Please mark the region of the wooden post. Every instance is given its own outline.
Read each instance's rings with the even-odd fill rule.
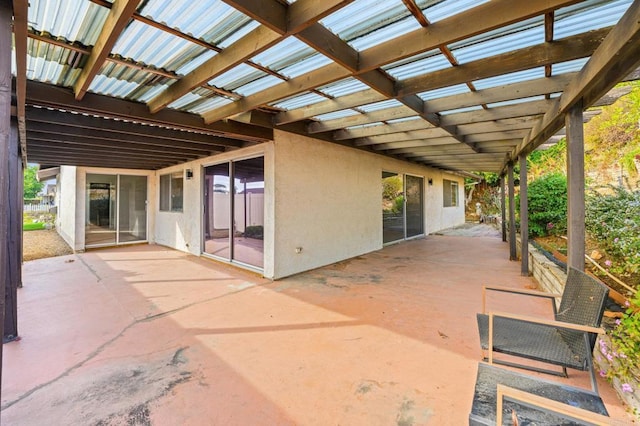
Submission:
[[[528,195],[527,172],[527,160],[526,155],[521,155],[519,159],[520,169],[520,224],[521,246],[521,276],[529,276],[528,236]]]
[[[8,228],[6,244],[7,250],[8,266],[5,271],[6,278],[5,287],[5,310],[3,334],[3,343],[7,343],[18,339],[17,320],[17,289],[21,280],[21,230],[22,219],[20,213],[22,209],[22,194],[18,194],[20,183],[21,159],[19,155],[19,144],[17,120],[13,119],[11,123],[11,130],[8,149],[9,156],[7,165],[8,173],[8,193],[6,198],[8,214]]]
[[[505,242],[507,241],[507,234],[506,225],[507,221],[506,212],[506,202],[505,177],[503,174],[500,178],[501,200],[501,207],[502,229],[502,241]]]
[[[510,260],[517,260],[516,239],[515,212],[514,180],[514,165],[510,162],[508,165],[508,186],[509,208],[509,234],[510,256]]]
[[[582,101],[580,101],[569,110],[565,117],[565,121],[567,140],[567,165],[568,185],[567,220],[568,246],[568,266],[584,272],[585,260],[585,187],[584,162],[584,149]]]
[[[8,285],[6,272],[10,267],[8,252],[9,216],[8,196],[9,192],[9,172],[8,168],[9,148],[11,129],[11,79],[12,21],[12,9],[10,1],[0,1],[0,166],[0,272],[0,288],[4,292]],[[0,296],[0,334],[4,335],[4,324],[5,298]],[[2,373],[2,363],[0,362],[0,384]],[[0,360],[2,359],[2,345],[0,345]],[[0,385],[0,401],[2,395]]]

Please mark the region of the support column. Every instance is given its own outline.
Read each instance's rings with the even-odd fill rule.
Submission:
[[[18,339],[17,318],[17,289],[21,282],[21,237],[22,231],[21,227],[22,221],[21,213],[22,207],[22,194],[18,194],[18,189],[22,186],[20,182],[22,178],[20,174],[21,168],[21,159],[19,155],[19,141],[17,121],[14,117],[11,121],[11,130],[8,149],[9,156],[7,165],[8,173],[9,190],[6,198],[8,207],[8,230],[6,243],[7,247],[8,267],[4,272],[6,277],[5,290],[5,310],[3,334],[3,343],[7,343]]]
[[[507,222],[506,209],[506,195],[505,184],[506,184],[504,174],[500,178],[501,202],[501,207],[502,229],[502,241],[505,242],[507,241],[507,231],[506,226]]]
[[[11,129],[11,64],[12,34],[11,30],[12,22],[12,11],[11,2],[2,0],[0,4],[0,166],[0,272],[0,288],[3,292],[7,287],[7,277],[5,271],[9,269],[8,243],[9,225],[9,208],[8,204],[9,184],[9,172],[8,168],[9,148]],[[4,294],[0,294],[0,332],[3,336],[5,304]],[[0,362],[0,383],[2,372],[2,363]],[[0,345],[0,360],[2,359],[2,345]],[[1,398],[1,385],[0,387],[0,400]]]
[[[514,178],[514,165],[510,162],[508,165],[508,186],[509,208],[509,234],[510,256],[509,260],[517,260],[516,239],[515,212]]]
[[[567,144],[567,173],[568,179],[567,186],[568,191],[567,214],[568,252],[568,266],[583,271],[585,264],[585,186],[584,163],[583,108],[581,100],[569,110],[565,117]]]
[[[521,246],[521,276],[529,276],[528,234],[528,194],[527,171],[527,159],[525,155],[521,155],[519,159],[520,171],[520,177],[519,181],[520,185],[520,224]]]

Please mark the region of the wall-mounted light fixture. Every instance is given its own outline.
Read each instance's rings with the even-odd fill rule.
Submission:
[[[432,178],[428,178],[428,183],[431,187],[433,184],[433,180]]]
[[[191,180],[193,177],[193,173],[192,169],[187,169],[186,168],[185,173],[186,180]]]

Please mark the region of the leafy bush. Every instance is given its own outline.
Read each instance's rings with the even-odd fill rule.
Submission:
[[[263,226],[247,226],[244,233],[244,236],[248,238],[252,238],[262,240],[263,238]]]
[[[640,236],[637,231],[640,227],[640,191],[628,191],[621,187],[615,187],[612,195],[591,194],[587,199],[585,222],[586,228],[589,234],[600,242],[607,253],[618,260],[610,265],[612,272],[624,275],[640,273]]]
[[[529,234],[533,236],[562,235],[566,233],[567,221],[567,181],[565,175],[558,173],[551,173],[531,182],[528,187],[528,204]],[[516,206],[520,204],[519,195],[516,198]]]
[[[40,223],[35,223],[23,224],[23,231],[41,230],[45,229],[45,223],[39,222]]]

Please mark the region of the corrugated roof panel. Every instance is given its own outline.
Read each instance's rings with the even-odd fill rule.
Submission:
[[[344,40],[350,41],[375,31],[401,19],[409,15],[409,11],[404,5],[401,0],[387,0],[383,1],[373,0],[357,0],[321,20],[320,23]]]
[[[499,86],[518,82],[522,82],[530,80],[544,77],[544,66],[535,68],[488,78],[474,81],[474,86],[479,90]]]
[[[319,115],[312,118],[321,121],[327,121],[331,120],[344,118],[352,116],[359,115],[360,113],[354,110],[350,109],[344,109],[346,110],[335,111],[330,113]]]
[[[421,120],[421,117],[417,116],[410,116],[412,117],[407,117],[389,120],[387,120],[387,123],[390,124],[404,122],[410,121]]]
[[[582,69],[587,62],[588,62],[589,58],[582,58],[574,60],[560,63],[553,64],[552,69],[552,74],[556,75],[578,71]]]
[[[259,79],[254,80],[242,86],[236,88],[234,91],[238,93],[243,96],[249,96],[258,92],[274,86],[278,84],[283,82],[283,80],[275,76],[271,75],[267,75]]]
[[[352,126],[345,127],[345,130],[352,130],[357,129],[374,127],[379,126],[383,126],[386,124],[382,122],[375,122],[373,123],[369,123],[360,125]]]
[[[455,85],[433,90],[428,91],[417,94],[423,101],[427,101],[431,99],[435,99],[447,96],[471,92],[466,84],[459,84]]]
[[[82,59],[82,54],[67,49],[29,38],[27,41],[27,79],[51,83],[62,86],[69,87],[74,84],[81,72],[81,68],[74,68]]]
[[[332,97],[336,97],[343,96],[368,89],[369,87],[360,81],[350,77],[322,87],[318,88],[318,90]]]
[[[187,111],[197,114],[201,114],[207,111],[209,111],[233,102],[232,100],[222,97],[216,97],[214,98],[203,98],[187,109]]]
[[[615,25],[628,8],[632,2],[631,0],[619,0],[615,1],[591,0],[564,8],[557,10],[555,14],[554,38],[558,39],[581,33],[588,31]]]
[[[207,49],[183,39],[138,21],[132,21],[119,38],[113,49],[113,53],[164,69],[175,71],[204,53]]]
[[[466,112],[475,111],[483,109],[481,106],[469,106],[471,107],[467,107],[450,110],[441,112],[442,115],[446,115],[460,113]]]
[[[409,16],[380,29],[371,32],[348,42],[355,50],[362,51],[382,43],[390,39],[395,38],[421,28],[421,26],[413,16]]]
[[[170,0],[148,0],[140,12],[143,15],[148,16],[157,22],[163,22],[173,28],[216,45],[227,39],[236,32],[248,25],[252,19],[219,0],[207,0],[178,2]]]
[[[170,86],[167,84],[159,84],[156,86],[146,86],[135,91],[136,95],[130,94],[131,99],[133,100],[146,103],[158,95],[166,90]]]
[[[103,7],[86,0],[30,0],[28,11],[28,22],[35,30],[47,32],[55,36],[62,37],[71,41],[76,41],[88,46],[94,45],[101,31],[109,12],[108,8]]]
[[[530,97],[517,99],[506,101],[498,102],[487,104],[488,107],[492,108],[513,105],[536,101],[545,99],[545,96],[533,96],[535,97]]]
[[[432,6],[422,10],[428,20],[432,23],[442,20],[487,2],[489,0],[445,0],[447,1],[438,2]]]
[[[255,29],[260,26],[259,22],[251,20],[243,26],[236,31],[232,33],[226,38],[218,43],[218,47],[226,48],[241,38],[245,36]]]
[[[315,93],[310,92],[306,92],[286,99],[270,105],[278,108],[286,110],[290,110],[300,108],[317,103],[327,100],[327,98]]]
[[[279,73],[289,78],[294,78],[320,68],[327,65],[331,64],[333,61],[327,57],[321,54],[316,54],[301,61],[286,67],[278,70]]]
[[[382,110],[390,108],[402,106],[403,104],[398,101],[394,99],[383,101],[369,104],[358,107],[358,108],[366,113],[376,111]]]
[[[402,80],[447,68],[453,67],[450,62],[444,54],[439,54],[428,57],[396,67],[385,67],[385,70],[393,77],[398,80]]]
[[[539,20],[539,25],[524,30],[485,40],[474,44],[459,48],[451,47],[451,51],[461,65],[462,64],[516,50],[521,49],[544,42],[545,33],[543,20]]]
[[[288,37],[275,45],[253,57],[252,61],[259,64],[274,70],[278,70],[298,62],[310,56],[314,55],[315,51],[306,44],[294,37]]]
[[[190,111],[197,108],[200,112],[205,110],[217,108],[232,102],[232,100],[222,97],[214,96],[202,96],[194,92],[190,92],[168,105],[168,108]]]
[[[218,53],[212,50],[209,50],[204,52],[192,60],[184,64],[176,70],[176,73],[180,75],[185,75],[189,73],[194,70],[208,60],[215,56]]]
[[[98,74],[94,79],[89,89],[91,92],[121,98],[126,98],[128,94],[137,88],[138,83],[119,79],[114,77],[110,77],[103,74]]]
[[[211,85],[228,90],[233,90],[238,87],[257,79],[261,78],[267,75],[266,73],[243,63],[220,75],[209,81]]]

